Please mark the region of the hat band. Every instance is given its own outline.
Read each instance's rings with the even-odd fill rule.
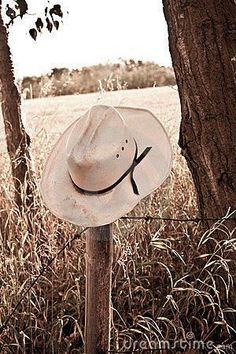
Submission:
[[[103,194],[110,191],[116,187],[118,185],[130,174],[130,178],[132,187],[134,192],[134,194],[139,195],[139,191],[136,183],[133,176],[134,171],[137,165],[139,165],[141,161],[142,161],[152,148],[153,147],[147,147],[142,153],[139,157],[137,157],[138,153],[138,149],[136,141],[135,140],[136,149],[134,159],[132,164],[127,170],[115,183],[108,187],[104,189],[96,191],[91,191],[83,189],[77,186],[73,180],[70,174],[69,173],[72,182],[76,190],[81,193],[93,195],[99,194]]]

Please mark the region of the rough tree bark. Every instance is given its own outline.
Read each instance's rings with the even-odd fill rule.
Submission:
[[[197,192],[199,209],[202,218],[212,217],[216,218],[224,216],[229,208],[236,211],[236,65],[236,5],[234,0],[163,0],[164,10],[169,32],[169,43],[180,96],[182,115],[179,144],[190,168]]]
[[[10,158],[15,191],[15,202],[21,211],[23,205],[29,206],[32,204],[34,183],[32,177],[31,160],[29,151],[30,139],[24,128],[21,117],[21,98],[17,86],[16,86],[11,57],[10,49],[8,45],[8,34],[2,18],[2,1],[0,0],[0,81],[1,101],[2,113],[4,122],[6,137],[7,147]]]

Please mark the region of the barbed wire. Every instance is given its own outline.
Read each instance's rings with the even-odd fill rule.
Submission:
[[[134,354],[132,353],[145,354],[153,353],[155,354],[159,353],[163,353],[163,349],[147,349],[143,350],[136,350],[120,351],[110,351],[106,353],[111,354]],[[166,354],[168,353],[166,349],[165,348],[165,352]],[[171,353],[170,350],[169,353]]]
[[[23,293],[17,302],[13,309],[4,322],[0,327],[0,335],[7,328],[8,324],[18,308],[27,295],[30,291],[36,284],[38,281],[49,268],[55,260],[68,246],[70,244],[77,239],[81,237],[82,234],[86,232],[89,228],[88,227],[84,229],[80,232],[81,233],[76,234],[64,244],[64,245],[59,251],[56,255],[49,259],[47,263],[41,269],[39,273],[31,283],[29,286]]]
[[[236,218],[234,217],[230,217],[212,218],[214,217],[202,218],[198,217],[194,218],[174,218],[162,217],[146,215],[143,216],[128,216],[122,217],[119,219],[124,220],[131,220],[136,221],[140,220],[151,221],[161,221],[180,222],[196,222],[196,223],[208,221],[217,221],[232,220],[236,220]]]
[[[143,354],[156,353],[154,354],[160,353],[164,350],[162,349],[145,349],[141,350],[134,350],[118,351],[109,351],[106,353],[111,354],[131,354],[136,353]]]

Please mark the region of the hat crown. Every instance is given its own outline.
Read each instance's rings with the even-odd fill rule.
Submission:
[[[131,165],[134,159],[135,153],[135,141],[121,116],[115,108],[101,105],[95,105],[84,116],[79,119],[77,124],[68,139],[67,144],[67,163],[69,173],[74,183],[80,188],[89,191],[97,191],[105,189],[115,183]]]

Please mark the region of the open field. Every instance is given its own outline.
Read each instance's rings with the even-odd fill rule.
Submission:
[[[91,105],[99,103],[115,105],[142,107],[152,110],[169,131],[173,131],[172,135],[177,136],[178,128],[180,120],[180,110],[178,94],[176,88],[166,87],[160,88],[151,88],[135,90],[125,90],[113,92],[97,93],[69,96],[50,97],[41,99],[28,100],[24,100],[22,104],[24,122],[29,133],[33,139],[39,134],[44,132],[55,140],[57,135],[61,133],[67,126],[87,110]],[[1,139],[3,139],[3,124],[1,119],[0,125]]]
[[[149,109],[155,113],[159,120],[162,122],[169,132],[171,137],[174,137],[174,142],[177,136],[180,119],[180,110],[178,94],[176,89],[169,87],[153,88],[134,90],[125,90],[115,92],[95,93],[83,95],[66,96],[51,98],[28,100],[24,101],[23,108],[25,112],[24,119],[30,135],[34,138],[38,134],[44,130],[47,135],[54,140],[66,127],[87,110],[92,105],[99,103],[114,105],[141,107]]]
[[[227,242],[211,254],[206,253],[211,234],[203,233],[199,224],[170,222],[130,221],[121,220],[114,223],[114,251],[112,303],[113,313],[111,340],[111,348],[117,352],[124,347],[124,340],[132,345],[127,349],[132,349],[135,342],[143,340],[149,349],[154,342],[165,340],[170,341],[184,339],[191,332],[196,339],[216,342],[225,340],[226,344],[230,343],[230,329],[228,322],[227,304],[223,300],[231,290],[232,281],[230,271],[226,260],[230,246]],[[131,214],[183,218],[196,216],[196,200],[191,177],[177,146],[180,117],[180,109],[177,91],[171,87],[157,88],[39,99],[23,102],[24,119],[26,128],[32,139],[32,150],[38,178],[49,150],[63,130],[93,104],[100,103],[118,105],[144,107],[153,111],[165,127],[171,139],[175,155],[172,173],[163,186],[137,206]],[[56,258],[54,263],[25,298],[9,322],[6,330],[0,335],[1,353],[17,353],[50,354],[83,353],[85,277],[84,247],[86,235],[83,235]],[[1,158],[2,171],[0,183],[1,192],[0,203],[1,216],[0,231],[0,268],[1,280],[0,297],[1,301],[0,314],[0,325],[4,322],[14,307],[22,291],[52,256],[56,255],[66,241],[78,231],[76,227],[57,220],[43,205],[39,196],[35,195],[35,213],[20,217],[12,202],[9,180],[9,169],[5,161],[3,126],[1,126],[2,153]],[[224,230],[224,236],[226,240],[231,236]],[[224,279],[219,287],[218,277]],[[199,350],[187,352],[203,353]]]

